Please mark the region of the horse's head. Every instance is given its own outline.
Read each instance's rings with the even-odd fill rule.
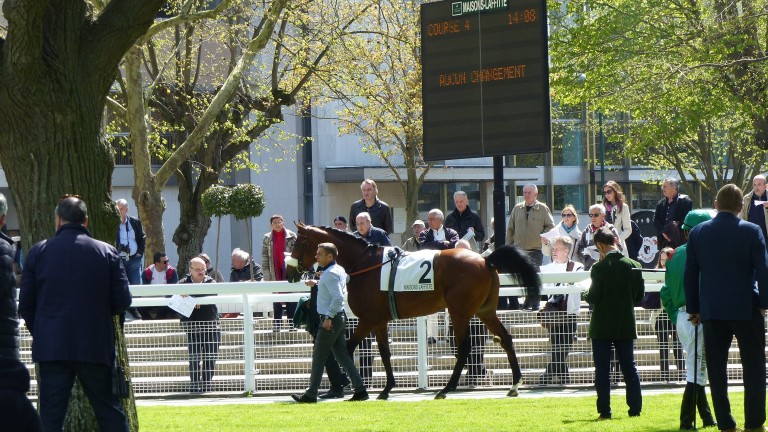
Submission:
[[[367,242],[348,233],[329,227],[318,227],[306,225],[301,222],[295,222],[297,229],[297,237],[291,257],[286,260],[287,269],[286,274],[286,279],[291,282],[295,282],[301,279],[301,275],[305,272],[311,270],[316,261],[315,256],[319,243],[329,242],[334,243],[339,251],[338,263],[346,268],[354,264],[368,246]]]
[[[301,222],[295,222],[297,229],[297,237],[290,258],[286,259],[286,279],[290,282],[296,282],[300,280],[303,273],[312,269],[315,262],[315,255],[317,244],[316,242],[314,246],[310,244],[309,231],[307,226]]]

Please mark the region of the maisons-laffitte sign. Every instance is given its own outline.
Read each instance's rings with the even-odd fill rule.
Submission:
[[[542,152],[549,151],[551,147],[546,8],[545,0],[474,0],[454,1],[446,0],[421,5],[421,39],[423,100],[424,156],[426,160],[438,160]]]

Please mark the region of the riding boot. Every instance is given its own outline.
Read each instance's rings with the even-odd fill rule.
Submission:
[[[696,395],[696,386],[690,382],[687,381],[681,405],[680,418],[680,430],[693,430],[693,424],[696,414],[696,407],[694,399]]]
[[[698,411],[703,423],[703,427],[709,427],[716,426],[716,423],[709,406],[705,389],[705,387],[697,384],[697,405]]]

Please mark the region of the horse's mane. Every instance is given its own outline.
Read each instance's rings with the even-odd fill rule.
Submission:
[[[365,240],[353,234],[352,232],[340,230],[334,227],[324,226],[305,225],[305,227],[310,228],[315,228],[324,230],[335,237],[343,237],[348,240],[356,242],[362,246],[368,247],[371,246],[378,247],[377,245],[373,245],[369,243]]]

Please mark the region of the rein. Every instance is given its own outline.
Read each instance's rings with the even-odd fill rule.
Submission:
[[[380,268],[389,263],[395,259],[390,259],[383,262],[367,268],[354,272],[348,274],[350,277],[359,275]],[[306,236],[299,234],[296,242],[298,246],[297,245],[296,249],[305,247],[307,243]],[[304,268],[301,264],[301,262],[291,257],[290,260],[296,260],[296,266],[299,271],[303,273]],[[303,254],[303,250],[299,250],[299,254]]]
[[[347,274],[351,277],[351,276],[355,276],[380,268],[389,263],[393,261],[393,259],[389,259],[389,260],[383,262],[367,268],[351,273]]]

